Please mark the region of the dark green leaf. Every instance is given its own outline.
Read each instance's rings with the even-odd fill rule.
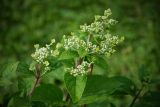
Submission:
[[[116,91],[114,94],[117,95],[122,95],[127,94],[134,95],[136,91],[136,88],[134,83],[129,79],[123,76],[116,76],[111,78],[114,79],[118,81],[120,85],[120,86]]]
[[[21,97],[17,96],[16,96],[12,97],[12,98],[9,102],[8,107],[31,107],[31,105],[28,99],[26,98]]]
[[[50,104],[60,104],[62,101],[63,95],[61,90],[57,87],[53,85],[49,84],[43,84],[41,85],[35,89],[35,90],[31,99],[33,101],[39,101],[44,102]]]
[[[120,94],[120,95],[125,92],[125,94],[128,93],[132,92],[132,87],[134,87],[134,86],[130,80],[124,77],[115,77],[107,78],[106,76],[96,75],[91,75],[93,76],[88,76],[88,77],[87,81],[86,86],[81,99],[78,103],[81,104],[93,103],[94,102],[104,100],[109,96],[114,94],[115,93],[119,92]]]
[[[77,103],[82,104],[86,104],[91,103],[102,100],[106,99],[107,96],[113,94],[120,86],[119,82],[114,79],[108,78],[104,76],[98,75],[91,75],[93,76],[88,76],[86,86],[83,94],[81,100]]]

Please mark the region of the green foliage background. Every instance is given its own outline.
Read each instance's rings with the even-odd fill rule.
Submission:
[[[160,35],[159,37],[160,32],[159,28],[160,22],[159,18],[160,16],[160,0],[2,0],[0,4],[0,63],[3,64],[7,62],[12,62],[18,60],[23,60],[30,61],[30,55],[33,51],[33,45],[37,43],[43,45],[49,42],[51,38],[55,38],[58,42],[64,34],[67,34],[74,30],[78,29],[80,24],[89,23],[93,20],[93,16],[96,14],[102,14],[104,10],[110,8],[113,13],[113,17],[120,22],[112,29],[113,33],[121,35],[125,37],[125,41],[122,45],[118,47],[117,53],[112,56],[108,61],[107,59],[108,67],[107,74],[112,76],[113,74],[127,75],[134,78],[131,78],[138,83],[137,78],[137,72],[143,67],[148,70],[152,74],[152,78],[159,79],[160,65]],[[159,85],[156,88],[160,89]]]

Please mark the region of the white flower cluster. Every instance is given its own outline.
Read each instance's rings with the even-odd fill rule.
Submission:
[[[124,40],[124,37],[119,38],[118,36],[114,36],[108,35],[107,38],[106,36],[104,40],[100,42],[100,45],[99,54],[105,54],[109,55],[115,52],[115,51],[114,47],[118,44]]]
[[[82,76],[88,74],[90,65],[91,63],[86,62],[88,61],[83,61],[82,64],[79,65],[75,68],[70,69],[70,74],[74,76],[78,76],[81,75]]]
[[[50,50],[51,44],[52,46],[54,42],[55,44],[55,39],[52,39],[50,44],[46,44],[46,45],[47,46],[43,47],[40,48],[38,44],[34,45],[35,49],[36,49],[34,53],[32,54],[31,55],[34,60],[40,64],[42,64],[44,67],[44,71],[48,71],[50,69],[49,66],[49,62],[46,60],[48,57],[52,52],[52,50]]]
[[[99,54],[104,54],[109,55],[115,52],[115,51],[114,47],[119,43],[123,41],[124,39],[123,37],[119,38],[118,36],[111,36],[110,34],[106,34],[108,35],[105,35],[103,39],[98,41],[100,42],[97,44],[95,44],[91,42],[90,41],[86,42],[75,36],[72,36],[67,39],[64,39],[64,48],[67,50],[74,50],[78,51],[81,48],[86,49],[84,50],[90,54],[94,54],[92,53]]]
[[[80,28],[82,32],[86,32],[90,34],[96,34],[97,33],[102,34],[107,30],[109,30],[107,29],[111,27],[110,26],[114,25],[118,22],[115,20],[108,17],[112,14],[110,9],[107,10],[106,9],[103,16],[97,15],[96,14],[94,22],[89,25],[85,24],[80,26]]]
[[[52,43],[55,43],[55,39],[52,39],[50,44],[46,44],[46,47],[43,47],[39,48],[39,44],[34,45],[34,46],[36,50],[34,51],[36,52],[31,55],[35,61],[39,63],[43,63],[46,58],[48,57],[51,52],[50,50],[50,46],[54,44]]]
[[[105,11],[103,16],[98,16],[100,15],[95,16],[95,18],[94,22],[89,25],[83,24],[85,25],[80,26],[81,32],[86,32],[88,36],[91,36],[92,34],[92,39],[94,40],[86,40],[86,41],[81,39],[76,35],[72,33],[70,37],[66,39],[64,36],[64,48],[67,50],[71,49],[72,50],[77,50],[77,51],[81,48],[85,49],[86,52],[90,54],[94,53],[99,54],[104,54],[109,55],[115,52],[114,46],[115,46],[122,41],[123,41],[124,37],[120,38],[117,36],[112,36],[109,31],[109,27],[117,23],[117,21],[108,17],[112,14],[110,9],[109,9]]]
[[[38,62],[41,63],[43,63],[44,59],[48,57],[49,53],[47,48],[45,47],[39,48],[39,47],[38,43],[37,45],[35,45],[36,50],[35,53],[34,53],[31,55],[33,58],[34,59]]]
[[[78,50],[79,48],[86,47],[86,42],[83,40],[82,40],[76,36],[72,36],[68,38],[67,37],[66,39],[64,35],[64,47],[66,50],[72,49],[70,50]]]

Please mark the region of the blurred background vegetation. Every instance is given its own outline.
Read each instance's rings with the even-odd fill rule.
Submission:
[[[104,10],[109,8],[112,10],[114,18],[120,22],[113,28],[113,32],[120,35],[125,37],[125,41],[122,45],[118,47],[118,52],[111,57],[108,61],[108,71],[113,73],[109,74],[111,75],[116,74],[127,75],[136,79],[137,71],[144,66],[148,71],[152,72],[153,78],[158,78],[160,71],[160,32],[159,28],[160,22],[159,17],[160,19],[160,0],[1,0],[0,7],[0,64],[17,60],[24,60],[28,61],[31,59],[30,54],[34,51],[33,45],[37,43],[43,45],[49,42],[51,38],[55,38],[58,42],[64,34],[67,34],[79,28],[79,25],[92,22],[94,17],[93,16],[97,14],[103,14]],[[160,88],[160,86],[156,88]]]

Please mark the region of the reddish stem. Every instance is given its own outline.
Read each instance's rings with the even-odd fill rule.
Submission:
[[[75,66],[81,65],[83,61],[83,58],[80,58],[78,61],[77,65]]]
[[[40,73],[41,69],[41,65],[37,64],[36,67],[36,77],[35,75],[36,79],[34,85],[30,93],[29,94],[30,98],[31,97],[35,89],[40,82],[41,78],[41,74]]]
[[[93,71],[93,63],[91,63],[90,68],[90,75],[92,75]]]
[[[32,89],[29,95],[31,97],[35,89],[40,82],[40,77],[39,75],[36,79],[36,80]]]

